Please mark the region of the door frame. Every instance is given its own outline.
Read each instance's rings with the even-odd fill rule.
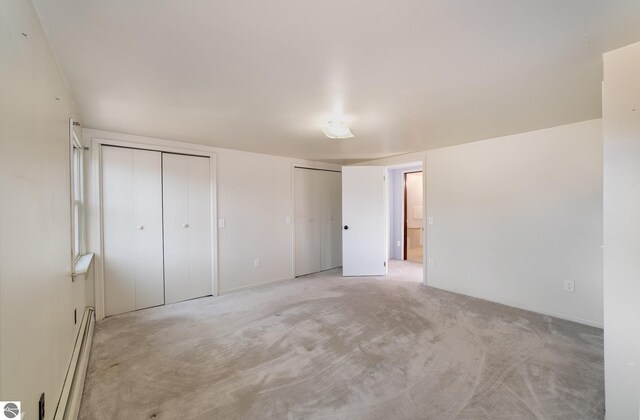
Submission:
[[[423,183],[424,181],[424,170],[418,170],[420,171],[414,170],[416,171],[411,171],[403,172],[403,252],[402,256],[404,261],[408,260],[407,255],[407,232],[408,228],[407,221],[408,216],[407,201],[407,174],[418,173],[423,173]],[[422,262],[424,265],[424,257]],[[424,226],[423,229],[424,232]]]
[[[423,278],[422,285],[428,286],[428,248],[427,244],[428,224],[428,206],[427,183],[428,179],[427,168],[427,153],[415,155],[409,155],[405,157],[394,157],[381,160],[382,163],[385,164],[387,179],[389,178],[389,170],[403,169],[415,165],[421,165],[423,176],[423,208],[424,230],[422,233],[423,239]],[[387,220],[388,222],[391,212],[390,208],[392,204],[392,199],[387,199]],[[372,161],[365,164],[375,164],[377,161]]]
[[[128,140],[118,140],[96,137],[91,138],[91,191],[89,203],[89,208],[93,210],[89,215],[90,219],[89,230],[92,236],[95,266],[94,277],[94,299],[96,320],[105,319],[104,284],[103,237],[102,182],[101,154],[103,145],[171,153],[192,155],[210,158],[211,221],[212,279],[212,296],[219,296],[219,284],[217,202],[217,156],[214,148],[208,146],[165,140],[127,136]]]

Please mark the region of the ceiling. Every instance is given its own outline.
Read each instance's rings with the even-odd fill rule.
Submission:
[[[602,52],[640,40],[640,0],[325,0],[321,1],[297,0],[34,0],[85,127],[137,134],[257,152],[336,162],[351,162],[451,145],[601,117]],[[352,139],[334,140],[325,137],[319,128],[335,115],[346,122],[356,136]]]

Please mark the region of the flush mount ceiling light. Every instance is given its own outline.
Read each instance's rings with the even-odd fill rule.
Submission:
[[[350,138],[354,137],[354,136],[348,127],[341,121],[329,121],[327,126],[323,127],[322,130],[328,138],[337,139],[343,139]]]

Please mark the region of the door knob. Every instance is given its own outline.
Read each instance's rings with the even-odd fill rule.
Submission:
[[[186,224],[186,223],[181,226],[184,228],[188,228],[189,226],[189,224]]]
[[[348,225],[345,225],[344,228],[344,230],[348,230],[349,229]]]
[[[143,230],[144,228],[144,226],[142,225],[137,225],[136,228],[138,230]]]

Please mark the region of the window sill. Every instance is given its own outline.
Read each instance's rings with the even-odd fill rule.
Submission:
[[[75,276],[83,275],[87,273],[92,263],[94,257],[94,253],[88,253],[80,256],[76,261],[72,275]]]

